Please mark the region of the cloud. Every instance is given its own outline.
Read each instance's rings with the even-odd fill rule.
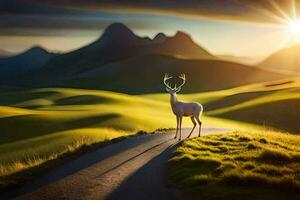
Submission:
[[[167,0],[157,1],[141,0],[137,1],[129,0],[91,0],[87,1],[83,0],[46,0],[42,1],[38,0],[2,0],[0,3],[0,35],[7,35],[11,34],[18,35],[48,35],[63,34],[64,31],[81,30],[87,30],[91,31],[102,30],[112,22],[119,21],[124,23],[134,29],[161,29],[161,24],[147,20],[142,21],[138,17],[132,17],[133,15],[142,14],[176,16],[196,18],[207,18],[215,20],[233,20],[270,23],[281,23],[285,17],[283,13],[287,13],[291,16],[293,4],[297,8],[298,5],[296,0],[198,0]]]
[[[300,8],[299,1],[295,0],[163,0],[159,1],[149,0],[88,0],[90,1],[82,0],[44,0],[42,4],[40,0],[2,0],[0,4],[0,13],[23,14],[54,15],[76,15],[79,10],[94,11],[92,10],[127,12],[147,12],[157,14],[173,14],[185,16],[202,17],[237,20],[270,22],[275,21],[274,16],[283,17],[283,13],[292,14],[292,7]]]
[[[206,17],[222,19],[238,20],[251,21],[272,22],[276,21],[272,15],[283,17],[281,10],[286,13],[291,14],[292,7],[300,8],[299,1],[295,0],[163,0],[159,1],[141,0],[137,1],[133,0],[71,0],[73,1],[65,0],[44,0],[42,4],[40,0],[30,0],[26,1],[20,0],[1,0],[5,3],[0,4],[1,10],[16,13],[24,13],[56,14],[67,13],[72,14],[73,10],[71,9],[78,9],[125,12],[144,12],[166,14],[173,14],[185,16],[202,17]],[[63,10],[63,8],[73,8],[68,10]],[[60,6],[60,10],[56,9]]]
[[[175,0],[153,1],[141,0],[137,3],[132,0],[124,0],[120,1],[116,0],[96,1],[91,1],[94,3],[87,4],[80,0],[76,0],[73,4],[74,7],[79,6],[82,8],[104,10],[109,10],[121,12],[144,12],[161,14],[174,15],[185,17],[204,18],[208,18],[220,20],[232,20],[256,22],[269,23],[281,23],[280,19],[291,18],[293,14],[294,10],[300,9],[300,2],[296,0],[183,0]]]
[[[46,4],[42,5],[33,1],[19,2],[12,0],[12,3],[9,3],[5,0],[0,3],[0,35],[34,35],[47,36],[64,35],[67,31],[69,35],[75,34],[82,34],[83,31],[90,32],[94,32],[103,30],[110,24],[117,21],[122,22],[134,29],[141,29],[145,30],[150,29],[161,29],[160,24],[149,21],[142,21],[137,17],[133,17],[127,14],[115,14],[83,9],[77,9],[69,7],[55,7],[51,4]]]

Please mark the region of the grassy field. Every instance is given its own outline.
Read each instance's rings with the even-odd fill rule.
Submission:
[[[186,101],[194,101],[199,102],[204,105],[204,110],[206,117],[212,117],[212,119],[220,119],[224,120],[223,126],[226,126],[227,122],[239,121],[239,123],[244,122],[248,124],[257,125],[250,128],[254,130],[261,126],[280,131],[293,133],[297,134],[300,133],[300,127],[298,123],[300,116],[300,79],[288,79],[286,80],[282,80],[270,82],[248,85],[226,90],[215,91],[211,92],[181,95],[178,95],[179,98]],[[144,97],[166,102],[169,101],[168,95],[160,94],[145,95]],[[238,128],[243,128],[246,126],[242,126]]]
[[[71,89],[53,88],[51,89],[40,89],[25,91],[9,91],[1,93],[0,120],[1,133],[0,138],[0,176],[9,175],[34,166],[39,165],[46,161],[54,159],[63,154],[76,149],[83,145],[109,140],[118,137],[133,134],[141,130],[150,132],[160,128],[175,127],[175,120],[173,115],[170,111],[168,100],[164,101],[160,101],[142,96],[134,96],[103,91]],[[218,124],[223,120],[207,120]],[[160,95],[164,98],[168,98],[168,94]],[[190,122],[184,124],[189,126]]]
[[[141,130],[151,132],[157,129],[162,128],[175,127],[175,119],[170,110],[169,102],[148,98],[144,96],[136,96],[104,91],[55,88],[47,88],[49,89],[21,90],[3,90],[0,95],[0,125],[1,129],[0,142],[0,183],[5,184],[7,180],[5,177],[31,168],[37,166],[80,148],[82,146],[110,140],[114,138],[135,134]],[[207,120],[215,123],[219,123],[223,120]],[[185,121],[185,125],[190,126],[191,122]],[[161,97],[168,98],[168,94],[165,94]]]
[[[275,132],[237,132],[225,134],[215,134],[206,136],[199,138],[187,140],[174,152],[172,157],[169,161],[169,179],[170,183],[181,188],[194,200],[196,195],[198,199],[291,199],[299,199],[300,195],[300,136]]]
[[[187,95],[189,99],[201,101],[205,104],[206,115],[214,117],[222,118],[241,121],[262,126],[271,127],[278,130],[297,134],[300,133],[300,128],[298,120],[300,117],[300,79],[292,79],[266,83],[249,85],[228,90],[214,92],[210,93],[202,94],[198,97],[194,95]]]
[[[160,128],[171,128],[176,126],[175,118],[170,109],[169,94],[129,95],[105,91],[61,88],[46,88],[33,90],[7,89],[1,89],[0,98],[0,125],[1,129],[0,142],[0,181],[5,177],[39,165],[73,151],[85,145],[106,141],[122,136],[132,135],[142,130],[150,132]],[[300,90],[300,80],[294,79],[270,83],[256,84],[225,90],[205,93],[178,95],[179,99],[190,101],[197,101],[204,104],[205,115],[202,119],[205,126],[229,128],[234,130],[253,131],[264,130],[270,128],[298,133],[300,128],[297,123],[300,113],[297,101],[300,97],[297,91]],[[190,127],[191,123],[189,119],[184,119],[184,126]]]
[[[8,175],[40,164],[46,161],[54,159],[65,153],[76,149],[83,145],[109,140],[121,136],[133,134],[141,130],[148,131],[152,131],[161,127],[169,127],[173,125],[173,119],[171,115],[167,110],[169,109],[167,104],[159,101],[153,101],[143,98],[103,91],[76,90],[68,89],[38,89],[38,90],[6,92],[2,92],[0,96],[2,106],[0,106],[0,125],[1,129],[0,142],[0,176]]]

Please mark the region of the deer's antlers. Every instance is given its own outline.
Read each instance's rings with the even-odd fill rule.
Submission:
[[[177,87],[175,83],[175,86],[173,87],[166,81],[172,78],[174,77],[167,75],[169,74],[165,74],[164,79],[164,83],[167,88],[173,90],[177,90],[181,88],[185,83],[186,81],[185,74],[182,74],[178,77],[184,81],[180,84],[181,85]]]
[[[177,88],[180,88],[184,85],[186,81],[185,74],[182,74],[178,77],[183,80],[182,84]],[[176,85],[175,86],[176,88]]]
[[[169,83],[167,83],[167,79],[168,80],[172,78],[172,76],[170,76],[167,74],[165,74],[164,79],[164,83],[167,88],[172,90],[175,89],[171,87]]]

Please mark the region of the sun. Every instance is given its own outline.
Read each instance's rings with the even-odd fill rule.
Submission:
[[[298,20],[293,20],[288,23],[288,26],[290,34],[295,35],[300,35],[300,19],[296,19]]]

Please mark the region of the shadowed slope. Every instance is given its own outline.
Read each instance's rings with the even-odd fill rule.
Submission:
[[[108,64],[82,72],[75,76],[63,76],[68,77],[57,81],[54,85],[61,87],[87,88],[109,90],[130,93],[144,93],[161,92],[164,87],[163,87],[161,79],[165,73],[168,73],[172,72],[173,75],[185,73],[188,79],[184,92],[196,92],[223,89],[229,88],[251,83],[268,80],[274,80],[286,77],[283,75],[235,63],[213,60],[193,60],[179,59],[174,57],[157,55],[146,55],[128,59],[118,62]],[[56,72],[54,71],[49,71],[42,77],[49,77]]]

